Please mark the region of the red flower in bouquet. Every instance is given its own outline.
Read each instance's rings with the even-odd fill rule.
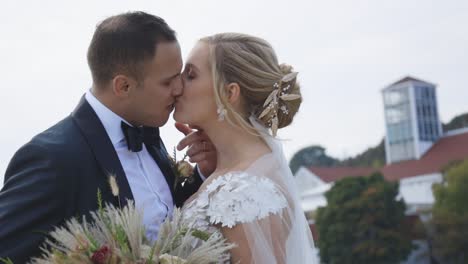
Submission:
[[[106,245],[105,245],[101,247],[101,248],[94,252],[94,253],[91,258],[92,262],[95,264],[105,264],[107,259],[111,256],[111,252],[110,248]]]

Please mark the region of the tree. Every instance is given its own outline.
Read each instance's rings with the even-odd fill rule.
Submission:
[[[341,160],[325,154],[325,148],[318,145],[303,148],[294,155],[290,162],[290,167],[294,175],[300,167],[303,166],[309,167],[310,166],[333,167],[338,166],[365,167],[380,168],[384,166],[386,162],[385,153],[385,138],[383,138],[377,146],[371,147],[358,154],[355,156]],[[447,124],[443,124],[443,129],[445,132],[451,130],[468,127],[468,113],[464,113],[455,117]]]
[[[342,160],[326,155],[325,148],[317,145],[304,148],[297,152],[290,161],[290,166],[291,170],[294,175],[301,166],[310,167],[310,166],[331,167],[341,166],[362,167],[366,167],[381,168],[385,163],[385,157],[384,140],[383,138],[377,146],[369,148],[363,152],[353,157]]]
[[[435,203],[433,209],[433,217],[431,223],[431,229],[432,245],[435,256],[444,263],[468,263],[468,202],[468,159],[466,161],[456,164],[449,168],[444,175],[444,179],[443,183],[434,185],[433,190],[435,198]]]
[[[326,194],[328,205],[318,209],[316,222],[318,233],[318,245],[322,262],[331,264],[364,263],[397,263],[406,259],[412,249],[411,239],[404,223],[405,217],[404,213],[406,206],[402,200],[396,200],[398,193],[398,183],[387,182],[380,173],[375,173],[368,177],[352,177],[337,181],[333,187]]]
[[[468,127],[468,113],[464,113],[455,117],[447,124],[443,124],[443,129],[446,133],[448,131],[466,127]]]
[[[385,164],[385,139],[382,139],[378,145],[374,147],[371,147],[359,154],[354,157],[348,158],[340,162],[340,165],[345,166],[353,166],[358,167],[360,166],[365,167],[382,168]]]
[[[300,167],[303,166],[309,167],[310,166],[319,166],[330,167],[338,164],[338,160],[331,157],[327,156],[325,152],[325,148],[318,146],[310,146],[302,149],[294,155],[290,162],[290,167],[293,174],[295,174]]]

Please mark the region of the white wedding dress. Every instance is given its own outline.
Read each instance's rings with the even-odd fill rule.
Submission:
[[[252,122],[272,151],[271,153],[264,155],[251,164],[246,170],[231,172],[217,177],[200,189],[198,193],[182,207],[183,217],[192,227],[210,232],[216,232],[221,227],[241,227],[246,237],[252,260],[250,263],[261,264],[287,263],[294,264],[311,264],[318,263],[311,233],[299,201],[297,189],[292,175],[282,151],[282,146],[279,141],[268,135],[267,129],[251,118]]]

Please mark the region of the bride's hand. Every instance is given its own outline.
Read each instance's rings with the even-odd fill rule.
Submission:
[[[188,146],[189,146],[187,153],[189,161],[197,164],[201,173],[206,177],[210,176],[211,173],[215,170],[216,166],[217,159],[216,150],[214,146],[204,131],[200,129],[190,127],[181,123],[176,122],[175,125],[176,128],[186,136],[181,140],[177,146],[177,150],[182,150]]]

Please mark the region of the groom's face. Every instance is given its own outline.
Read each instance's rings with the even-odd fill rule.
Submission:
[[[144,76],[132,93],[131,103],[128,110],[132,112],[132,118],[136,124],[141,125],[160,127],[166,123],[170,114],[174,108],[175,98],[181,95],[183,88],[180,73],[183,65],[182,61],[180,47],[177,41],[173,42],[163,42],[158,44],[154,58],[144,66]]]

